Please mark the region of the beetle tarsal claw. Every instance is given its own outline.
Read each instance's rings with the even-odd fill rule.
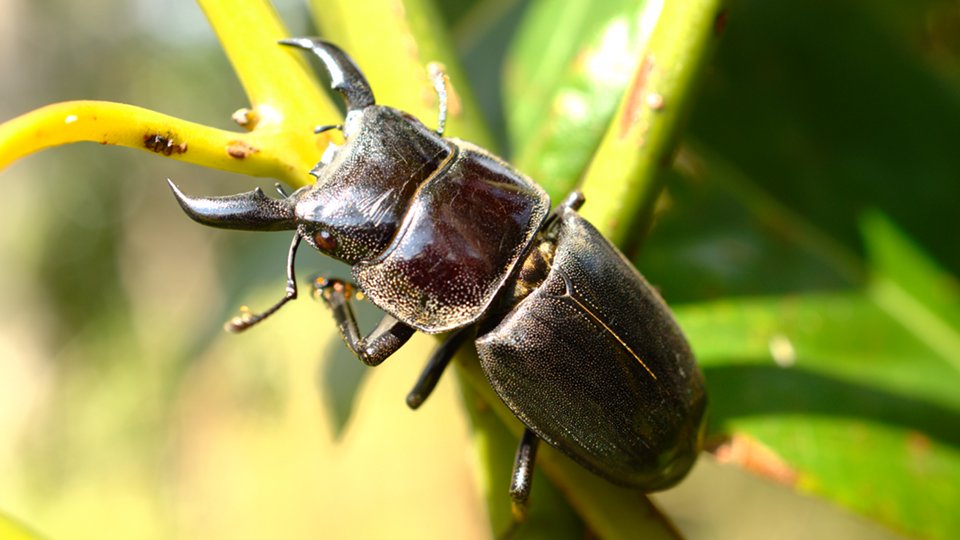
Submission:
[[[229,332],[233,333],[237,333],[241,332],[256,322],[259,318],[251,310],[248,306],[245,305],[240,307],[238,315],[234,316],[224,324],[224,329]]]
[[[224,324],[224,330],[231,333],[236,333],[240,332],[248,326],[249,326],[249,321],[238,315],[239,316],[235,316]]]

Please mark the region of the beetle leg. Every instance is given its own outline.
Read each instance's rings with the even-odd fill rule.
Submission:
[[[287,265],[287,281],[285,294],[283,298],[264,312],[257,314],[253,314],[245,307],[241,309],[241,314],[234,317],[224,325],[225,330],[236,333],[243,331],[265,319],[277,311],[289,301],[297,298],[298,293],[294,271],[296,252],[302,238],[298,231],[293,238],[288,254]]]
[[[523,521],[527,513],[527,503],[532,485],[534,467],[539,440],[539,436],[526,427],[517,450],[511,481],[510,494],[513,502],[512,506],[514,517],[517,521]]]
[[[585,197],[581,191],[575,190],[567,195],[560,205],[563,208],[568,208],[575,211],[579,210],[585,202]]]
[[[332,311],[342,337],[349,349],[356,354],[363,363],[372,366],[378,365],[395,352],[414,334],[414,329],[389,315],[384,316],[376,328],[364,338],[361,334],[350,301],[353,287],[348,283],[338,279],[319,277],[312,280],[315,296],[326,304]]]
[[[406,403],[412,409],[417,409],[431,394],[445,369],[456,352],[463,344],[466,339],[471,336],[475,327],[469,326],[455,332],[445,339],[441,345],[433,352],[425,367],[413,388],[407,396]]]
[[[447,77],[443,69],[441,64],[435,63],[431,63],[429,67],[435,90],[438,96],[438,103],[439,111],[437,133],[440,137],[444,134],[447,112],[447,93],[446,89]]]
[[[338,130],[343,131],[343,125],[339,124],[331,124],[329,125],[321,125],[314,128],[314,134],[321,134],[327,131],[334,130]]]

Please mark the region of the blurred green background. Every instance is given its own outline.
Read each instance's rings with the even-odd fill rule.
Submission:
[[[960,5],[955,1],[740,1],[731,3],[718,49],[708,66],[655,225],[634,254],[638,267],[675,308],[705,369],[711,396],[711,443],[722,445],[724,436],[763,443],[787,488],[705,463],[689,482],[657,499],[683,530],[696,537],[814,536],[824,522],[847,535],[960,536],[960,294],[957,287],[960,183]],[[272,183],[211,171],[122,149],[84,144],[44,151],[0,172],[5,191],[0,242],[0,509],[52,538],[473,537],[489,537],[482,477],[473,473],[470,434],[451,376],[420,412],[408,411],[402,400],[434,342],[421,335],[377,370],[365,370],[345,352],[323,307],[304,298],[247,335],[227,336],[220,326],[240,305],[266,306],[282,293],[287,235],[223,232],[197,226],[183,216],[162,180],[170,176],[191,193],[231,193]],[[230,114],[247,102],[199,8],[193,2],[0,0],[0,121],[55,101],[83,98],[128,102],[213,126],[231,128]],[[440,8],[503,153],[535,166],[551,149],[536,138],[549,118],[519,109],[532,82],[515,67],[537,63],[537,47],[522,46],[549,25],[561,2],[441,2]],[[306,5],[275,2],[292,34],[313,34]],[[304,250],[297,263],[302,275],[317,271],[346,275],[347,270]]]

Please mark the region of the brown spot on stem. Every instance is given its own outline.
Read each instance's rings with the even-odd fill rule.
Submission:
[[[620,130],[618,136],[622,139],[626,138],[634,124],[639,120],[645,101],[646,85],[648,77],[654,66],[654,60],[652,55],[646,55],[635,73],[627,94],[627,102],[620,120]]]
[[[244,159],[260,150],[243,141],[235,140],[229,142],[226,149],[229,156],[235,159]]]
[[[174,154],[182,154],[187,152],[188,146],[186,142],[177,142],[174,133],[168,132],[167,134],[151,133],[144,134],[143,139],[145,148],[156,153],[166,156],[170,156]]]
[[[725,10],[719,12],[716,16],[714,22],[713,28],[715,34],[719,34],[723,33],[727,25],[727,13]]]

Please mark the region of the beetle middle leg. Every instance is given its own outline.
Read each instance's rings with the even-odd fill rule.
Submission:
[[[354,314],[350,299],[353,293],[353,286],[343,280],[332,278],[316,277],[312,281],[316,297],[325,303],[332,311],[342,337],[347,346],[365,364],[372,366],[378,365],[395,352],[414,334],[414,329],[389,315],[385,316],[374,330],[366,336],[362,336]]]
[[[454,355],[467,339],[473,335],[474,327],[469,326],[456,331],[445,339],[441,344],[432,354],[420,376],[413,388],[407,396],[406,403],[412,409],[417,409],[431,394],[445,369]]]
[[[522,521],[526,518],[527,510],[527,503],[532,485],[534,466],[540,437],[526,427],[517,450],[510,486],[510,493],[515,521]]]

